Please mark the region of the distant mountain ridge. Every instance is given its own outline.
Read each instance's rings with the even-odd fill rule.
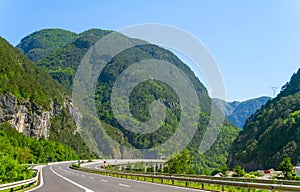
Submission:
[[[260,97],[240,102],[238,101],[229,102],[225,102],[225,106],[226,107],[222,109],[226,117],[236,126],[242,128],[246,122],[247,118],[248,118],[264,105],[268,102],[267,101],[271,99],[271,97],[267,97],[263,96],[264,97]],[[222,103],[225,101],[222,101],[218,99],[213,99],[213,100],[217,105],[221,107],[223,104],[221,106],[220,102]]]

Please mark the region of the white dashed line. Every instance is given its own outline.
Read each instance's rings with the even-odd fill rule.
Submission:
[[[126,184],[119,183],[118,185],[129,188],[131,186],[127,185],[124,185]]]
[[[95,179],[94,178],[90,176],[89,178],[91,179]]]
[[[102,180],[104,179],[100,180],[103,182],[107,182],[107,180]]]

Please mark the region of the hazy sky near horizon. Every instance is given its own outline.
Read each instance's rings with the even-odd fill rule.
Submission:
[[[290,78],[292,74],[296,72],[300,65],[300,0],[249,0],[245,1],[233,0],[158,0],[145,1],[131,0],[83,1],[69,0],[61,1],[55,0],[49,1],[29,0],[25,1],[19,0],[0,0],[0,35],[9,41],[12,45],[17,45],[23,37],[35,31],[46,28],[63,28],[78,33],[93,28],[117,30],[130,25],[149,23],[155,23],[171,25],[179,28],[193,35],[198,39],[209,49],[219,66],[224,81],[226,93],[226,100],[231,101],[236,100],[240,101],[261,96],[274,96],[271,87],[278,87],[278,91]]]

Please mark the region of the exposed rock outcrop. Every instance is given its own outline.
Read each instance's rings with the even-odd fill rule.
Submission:
[[[76,105],[75,107],[72,100],[70,97],[66,96],[65,99],[66,97],[66,102],[64,102],[64,106],[69,114],[70,114],[73,119],[74,123],[75,121],[76,127],[76,132],[79,132],[81,128],[80,126],[82,118],[81,112],[80,114],[78,107],[77,109]]]
[[[34,101],[30,100],[22,101],[13,96],[8,94],[3,94],[5,95],[0,95],[0,122],[8,121],[13,127],[15,127],[17,131],[31,137],[39,138],[43,137],[48,138],[50,134],[51,118],[58,115],[62,110],[64,106],[67,110],[67,111],[72,117],[77,127],[76,131],[79,131],[80,127],[79,128],[81,116],[77,108],[73,106],[71,98],[67,98],[64,103],[63,106],[59,103],[55,101],[50,104],[50,110],[46,111],[42,107],[37,105]]]

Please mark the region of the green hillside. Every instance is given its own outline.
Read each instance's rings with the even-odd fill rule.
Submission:
[[[76,128],[76,126],[70,114],[68,114],[63,106],[66,101],[65,88],[49,76],[45,71],[38,67],[18,50],[11,45],[4,39],[0,37],[0,80],[1,84],[0,89],[0,97],[4,96],[17,99],[20,103],[3,102],[4,106],[0,106],[0,123],[5,123],[5,116],[10,116],[6,113],[15,113],[12,111],[8,112],[4,105],[19,105],[24,104],[28,111],[29,116],[35,113],[39,114],[45,111],[51,110],[51,103],[61,107],[61,112],[58,111],[56,116],[51,119],[51,125],[50,140],[61,142],[73,147],[81,158],[95,157],[88,148],[78,133],[74,135]],[[25,128],[27,135],[31,135],[31,132],[36,128],[33,124],[32,127]],[[62,134],[66,136],[63,139],[61,136]],[[16,114],[9,114],[14,115]]]
[[[240,134],[233,144],[230,156],[227,163],[232,167],[236,165],[240,165],[249,170],[273,168],[276,168],[285,156],[288,156],[292,158],[292,162],[295,166],[300,155],[300,128],[300,71],[292,76],[290,82],[283,86],[280,94],[275,99],[268,101],[266,105],[264,106],[249,119],[248,119],[243,131]]]
[[[231,143],[238,133],[238,128],[234,127],[230,123],[226,121],[219,136],[218,140],[212,148],[206,153],[210,155],[201,155],[196,153],[209,121],[209,115],[211,108],[211,102],[206,89],[203,85],[196,77],[189,67],[181,61],[171,52],[155,45],[148,44],[132,47],[120,53],[111,60],[100,75],[96,91],[96,104],[98,115],[103,123],[106,132],[109,136],[122,145],[131,146],[141,149],[147,149],[158,145],[163,142],[171,136],[177,128],[179,121],[180,104],[177,96],[172,89],[166,84],[156,80],[146,81],[138,85],[134,90],[130,96],[130,100],[131,112],[135,118],[142,122],[150,119],[149,112],[149,104],[156,99],[162,101],[167,108],[167,115],[165,121],[158,130],[151,134],[133,134],[122,127],[115,118],[112,111],[110,103],[110,96],[113,85],[120,74],[133,63],[147,59],[158,59],[170,62],[183,71],[190,80],[197,91],[201,110],[197,131],[188,148],[193,156],[200,161],[197,165],[197,172],[203,172],[206,168],[210,171],[223,165],[228,155],[227,151]],[[37,65],[45,69],[52,77],[63,85],[67,90],[71,91],[74,75],[84,55],[92,45],[105,35],[112,31],[97,29],[93,29],[79,34],[73,41],[68,43],[57,49],[53,49],[51,53],[37,61]],[[89,127],[90,133],[83,132],[88,136],[93,148],[98,148],[100,153],[106,151],[106,156],[120,158],[126,151],[103,141],[105,137],[98,132],[95,127]],[[161,150],[153,153],[157,157],[165,154]],[[17,46],[22,49],[23,45],[23,41]],[[127,41],[138,41],[135,39],[127,38]],[[176,147],[177,144],[175,144],[170,147]],[[30,48],[35,50],[35,47]]]
[[[17,48],[21,50],[25,55],[33,61],[39,66],[43,68],[56,80],[63,85],[70,94],[73,81],[74,75],[79,64],[84,55],[90,47],[102,37],[111,32],[107,30],[91,29],[80,34],[76,34],[62,29],[45,29],[33,33],[27,36],[21,40],[20,44],[17,45]]]
[[[44,108],[48,108],[52,99],[57,99],[61,100],[62,97],[61,94],[64,89],[60,84],[55,81],[44,71],[36,67],[36,65],[29,60],[19,51],[12,46],[4,39],[0,37],[0,62],[1,68],[0,75],[1,85],[0,90],[0,94],[6,93],[11,94],[20,99],[33,100],[38,104],[44,107]]]
[[[66,30],[60,29],[48,29],[46,30],[41,30],[31,34],[27,36],[21,40],[21,44],[18,45],[17,48],[21,49],[26,56],[30,59],[35,62],[39,61],[42,58],[46,57],[52,50],[57,49],[72,41],[72,40],[78,36],[74,33]]]

